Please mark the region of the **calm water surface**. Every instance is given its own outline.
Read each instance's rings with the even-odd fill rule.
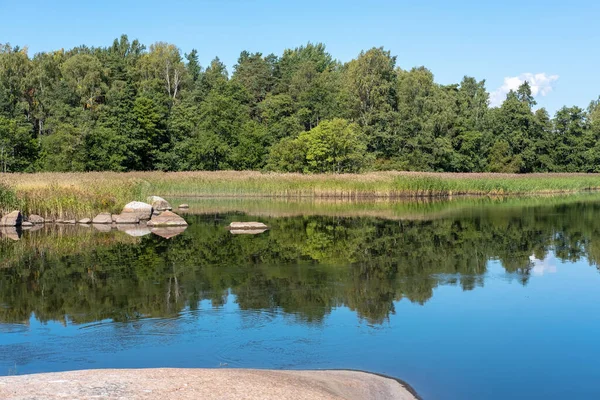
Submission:
[[[398,377],[410,383],[424,399],[599,399],[600,391],[600,198],[577,198],[512,201],[465,201],[454,204],[278,204],[210,201],[193,205],[186,217],[191,226],[170,240],[145,232],[101,232],[91,227],[51,227],[23,233],[19,240],[5,231],[0,242],[0,375],[96,368],[178,367],[322,369],[327,368],[361,369]],[[272,228],[257,235],[233,235],[224,228],[230,221],[261,220]]]

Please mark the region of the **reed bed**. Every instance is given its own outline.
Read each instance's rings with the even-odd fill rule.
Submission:
[[[324,198],[354,199],[369,198],[426,198],[474,195],[496,196],[500,195],[565,193],[600,190],[600,174],[569,174],[563,173],[545,174],[439,173],[409,172],[376,172],[361,174],[318,174],[314,175],[227,171],[203,172],[142,172],[120,173],[106,172],[70,173],[0,174],[0,209],[7,210],[18,205],[25,213],[35,213],[48,217],[74,218],[91,217],[100,211],[117,212],[129,201],[142,200],[149,195],[159,195],[169,197],[233,197]]]

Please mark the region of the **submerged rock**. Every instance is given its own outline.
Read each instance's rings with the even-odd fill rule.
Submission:
[[[112,219],[112,215],[109,213],[101,213],[96,216],[92,221],[93,224],[110,224],[113,222]]]
[[[139,224],[140,220],[140,219],[137,214],[133,213],[124,213],[126,214],[114,215],[112,217],[113,220],[117,225],[122,224]]]
[[[45,219],[42,217],[38,215],[32,214],[34,215],[28,215],[30,216],[26,219],[33,224],[37,225],[38,224],[43,224],[45,223]]]
[[[62,222],[65,224],[71,225],[75,225],[77,221],[75,220],[66,220]]]
[[[22,215],[20,211],[14,211],[4,216],[0,219],[0,226],[12,227],[21,226],[23,219]]]
[[[157,196],[151,196],[147,198],[147,200],[151,204],[154,209],[155,210],[159,211],[163,211],[172,210],[172,206],[166,200],[161,197]]]
[[[126,214],[135,214],[141,220],[148,220],[151,218],[153,210],[153,206],[149,204],[142,202],[134,201],[127,204],[122,210],[121,215]]]
[[[152,227],[163,226],[188,226],[187,222],[180,216],[170,211],[166,211],[161,213],[161,214],[157,216],[153,216],[151,220],[148,222],[148,226]]]
[[[92,222],[93,221],[89,218],[83,218],[78,221],[79,224],[88,225],[86,224],[91,224]]]
[[[169,239],[179,235],[184,232],[187,228],[187,226],[179,226],[177,227],[159,227],[153,228],[151,229],[151,233],[164,238]]]
[[[30,228],[34,226],[34,224],[28,221],[23,221],[21,225],[22,228]]]
[[[267,230],[268,226],[263,223],[259,222],[232,222],[229,226],[230,231],[231,230]]]

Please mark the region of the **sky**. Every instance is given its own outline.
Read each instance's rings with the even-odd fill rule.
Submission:
[[[123,33],[148,45],[157,41],[173,42],[185,53],[197,48],[203,66],[217,55],[232,70],[241,51],[282,54],[283,50],[311,42],[323,42],[334,58],[346,62],[356,57],[361,50],[383,46],[397,57],[397,65],[404,69],[423,65],[433,72],[438,83],[445,84],[457,83],[466,75],[485,80],[493,105],[500,104],[509,90],[517,87],[524,79],[530,82],[539,107],[546,107],[552,114],[564,105],[585,107],[600,95],[599,51],[600,31],[597,26],[600,15],[600,2],[591,0],[569,1],[510,0],[492,1],[316,0],[207,0],[185,1],[178,0],[146,1],[108,0],[84,1],[0,0],[0,42],[29,47],[30,54],[82,45],[107,46]]]

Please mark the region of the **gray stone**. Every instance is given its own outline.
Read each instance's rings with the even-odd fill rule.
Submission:
[[[140,220],[140,219],[137,214],[133,213],[124,213],[126,214],[114,215],[112,216],[114,221],[117,225],[122,224],[139,224]]]
[[[148,222],[148,226],[152,227],[163,226],[188,226],[187,222],[180,216],[170,211],[164,211],[159,215],[154,217]]]
[[[135,201],[127,204],[122,210],[121,214],[133,214],[137,215],[140,220],[148,220],[151,218],[153,210],[153,206],[143,202]]]
[[[172,206],[166,200],[161,197],[157,196],[149,196],[147,200],[152,206],[154,210],[161,211],[172,210]]]
[[[88,225],[86,224],[91,224],[92,222],[93,221],[89,218],[84,218],[80,220],[77,222],[80,224]]]
[[[64,219],[63,224],[72,225],[76,224],[77,221],[75,220],[65,220]]]
[[[184,203],[185,204],[180,204],[178,208],[181,209],[188,209],[189,207],[189,205]]]
[[[33,227],[34,225],[34,224],[28,221],[23,221],[21,225],[24,228]]]
[[[92,221],[93,224],[110,224],[114,221],[112,221],[112,217],[110,213],[100,213],[102,214],[98,214]]]
[[[21,226],[23,219],[22,215],[20,211],[14,211],[4,216],[0,219],[0,226],[5,226],[12,227]]]
[[[234,230],[264,230],[268,229],[268,226],[263,223],[259,222],[231,222],[230,226],[229,224],[229,229]]]
[[[32,223],[37,225],[38,224],[43,224],[45,223],[45,219],[42,217],[38,215],[32,214],[34,215],[29,215],[28,219],[27,220]]]

